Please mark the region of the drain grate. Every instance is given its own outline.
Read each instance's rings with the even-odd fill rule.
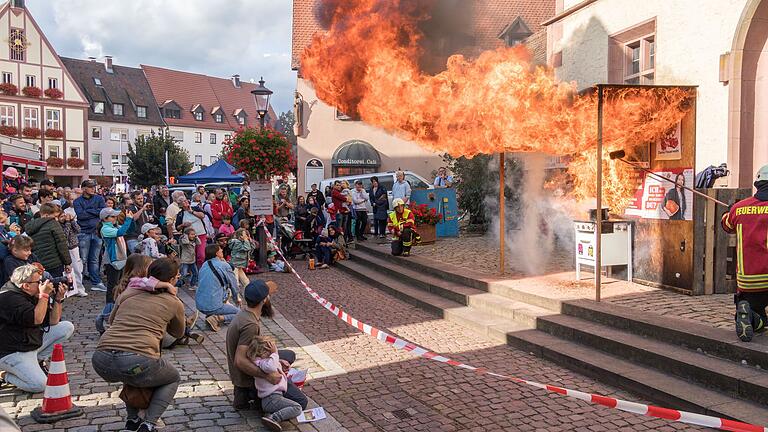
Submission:
[[[402,420],[411,418],[412,416],[410,413],[403,409],[399,410],[392,411],[392,415],[393,415],[397,418]]]

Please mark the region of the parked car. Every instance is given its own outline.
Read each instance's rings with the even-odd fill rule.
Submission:
[[[215,183],[209,183],[203,184],[207,192],[211,192],[222,187],[228,194],[231,189],[233,190],[239,195],[242,185],[241,183],[223,182],[217,182]],[[192,195],[196,192],[198,185],[192,184],[183,184],[180,183],[176,184],[167,185],[170,192],[173,193],[174,191],[181,190],[191,199]]]
[[[322,180],[318,188],[324,193],[327,186],[332,185],[337,180],[341,181],[345,180],[349,182],[352,189],[356,181],[361,180],[365,189],[369,190],[371,186],[371,177],[377,176],[380,183],[388,192],[390,210],[392,210],[392,187],[396,179],[396,171],[383,172],[337,177]],[[409,171],[404,171],[405,175],[405,179],[410,185],[412,189],[434,189],[433,184],[429,181],[416,173]],[[368,205],[368,211],[371,212],[372,210],[370,203]]]

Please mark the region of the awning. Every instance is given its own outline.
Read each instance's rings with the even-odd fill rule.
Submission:
[[[339,166],[372,167],[379,167],[381,163],[381,159],[379,153],[370,143],[360,140],[351,140],[342,144],[334,153],[332,159],[332,166]]]

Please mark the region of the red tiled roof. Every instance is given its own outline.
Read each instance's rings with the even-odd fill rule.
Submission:
[[[520,16],[534,34],[542,29],[541,23],[555,15],[555,0],[472,0],[472,29],[475,40],[475,48],[464,54],[476,55],[485,50],[494,49],[503,45],[503,41],[498,38],[503,29]],[[315,6],[322,0],[293,0],[292,69],[299,69],[302,50],[310,44],[315,33],[323,31],[314,14]],[[547,55],[537,52],[542,46],[538,43],[531,47],[534,52],[534,58]]]
[[[251,93],[258,85],[241,81],[239,88],[235,87],[231,79],[219,78],[195,73],[172,70],[153,66],[141,65],[156,99],[161,105],[167,101],[174,100],[182,109],[182,119],[165,118],[166,123],[172,126],[196,127],[200,128],[237,130],[239,125],[234,115],[236,110],[241,109],[246,113],[248,125],[255,125],[258,120],[258,116],[254,99]],[[203,121],[196,121],[191,112],[192,108],[199,104],[204,110]],[[212,112],[217,107],[221,107],[224,113],[224,123],[215,122]],[[269,116],[274,119],[274,112],[270,106]]]

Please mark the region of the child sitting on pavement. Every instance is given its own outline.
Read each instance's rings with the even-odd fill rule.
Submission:
[[[20,235],[13,238],[9,243],[8,247],[10,254],[3,259],[2,268],[0,272],[0,278],[3,285],[7,282],[15,269],[21,266],[34,263],[39,261],[32,251],[34,243],[31,237],[24,235]]]
[[[301,413],[302,409],[300,404],[284,396],[288,386],[288,379],[279,358],[274,340],[268,336],[255,336],[249,345],[246,354],[249,359],[266,374],[278,372],[282,375],[278,384],[272,384],[265,378],[254,377],[254,383],[264,411],[267,415],[262,418],[262,422],[270,431],[282,431],[281,422],[295,418]]]
[[[218,234],[222,234],[227,236],[231,236],[235,232],[235,228],[231,222],[231,216],[225,215],[222,218],[222,223],[218,229]]]
[[[283,260],[279,259],[276,252],[273,251],[268,253],[267,262],[270,271],[279,272],[286,272],[284,273],[291,272],[289,268]]]
[[[198,283],[198,269],[196,263],[196,248],[201,244],[201,240],[197,235],[195,229],[191,227],[187,227],[180,238],[180,246],[181,252],[180,256],[181,268],[180,272],[181,276],[179,283],[183,284],[188,274],[190,276],[189,285],[191,290],[195,290]]]

